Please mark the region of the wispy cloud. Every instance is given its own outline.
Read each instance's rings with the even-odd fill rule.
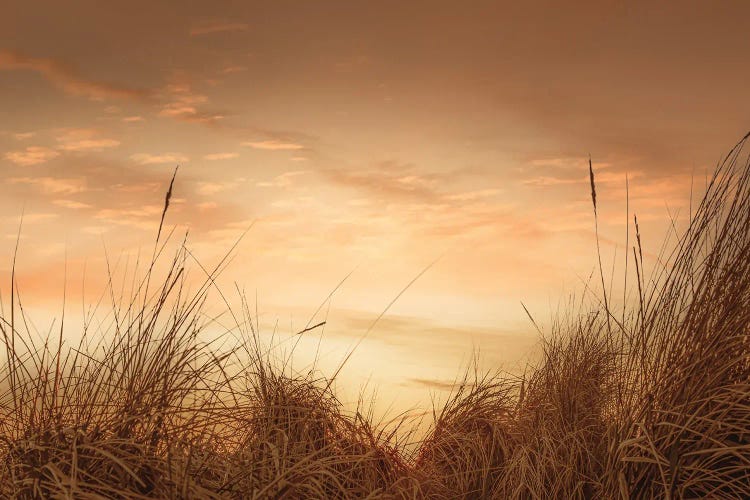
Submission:
[[[540,187],[547,186],[556,186],[570,184],[582,184],[589,181],[588,178],[581,177],[575,178],[564,178],[547,175],[541,175],[528,178],[523,180],[523,183],[527,185]]]
[[[235,187],[245,180],[244,178],[240,178],[232,181],[222,182],[200,182],[196,184],[196,193],[201,194],[199,195],[209,196]]]
[[[441,193],[436,189],[437,179],[434,174],[417,172],[413,165],[393,162],[382,162],[372,168],[355,170],[339,168],[322,169],[321,173],[331,182],[347,187],[367,191],[373,196],[389,200],[414,201],[433,203],[442,201]]]
[[[92,226],[98,234],[108,227],[130,227],[137,230],[154,230],[163,209],[164,194],[171,178],[173,164],[167,164],[168,170],[153,164],[142,165],[131,160],[117,161],[109,155],[96,158],[79,157],[75,155],[61,155],[61,159],[31,169],[27,167],[14,167],[16,173],[0,180],[0,187],[5,183],[2,193],[5,201],[15,200],[14,206],[20,206],[20,202],[31,199],[36,200],[34,206],[47,206],[46,212],[66,214],[67,220],[76,220],[76,230]],[[179,173],[174,186],[175,195],[170,206],[169,218],[172,223],[189,226],[193,235],[200,235],[233,221],[247,219],[246,207],[228,199],[215,200],[207,197],[198,191],[197,180]],[[187,159],[182,153],[169,152],[161,154],[146,154],[138,159],[162,162]],[[123,231],[114,237],[125,245],[133,244]],[[239,182],[238,178],[229,182]]]
[[[84,151],[99,151],[110,148],[116,147],[120,145],[120,141],[115,139],[99,137],[99,132],[93,129],[69,129],[60,136],[56,138],[59,144],[59,149],[65,151],[79,152]]]
[[[131,159],[142,165],[163,164],[169,163],[176,164],[188,162],[189,158],[185,155],[180,153],[173,153],[154,154],[142,153],[131,155]]]
[[[183,81],[171,83],[165,87],[163,91],[165,102],[161,107],[159,112],[159,116],[172,118],[189,122],[213,124],[224,118],[223,114],[203,109],[203,107],[208,101],[208,96],[194,91],[189,83]]]
[[[247,23],[242,23],[222,21],[209,21],[193,27],[190,31],[190,36],[197,36],[225,32],[238,32],[247,31],[249,27]]]
[[[493,188],[487,188],[489,189],[484,189],[465,192],[448,195],[446,197],[447,200],[456,201],[473,201],[482,199],[491,198],[503,193],[503,189]]]
[[[242,145],[250,147],[254,149],[267,150],[299,150],[304,149],[303,145],[291,142],[287,142],[276,140],[265,140],[263,141],[247,141],[242,143]]]
[[[535,187],[563,186],[589,183],[588,166],[589,157],[577,156],[550,156],[548,157],[532,158],[521,165],[518,171],[520,175],[519,179],[522,184]],[[633,163],[631,158],[623,157],[611,158],[607,160],[594,160],[594,166],[597,184],[614,183],[624,183],[625,176],[623,172],[628,171],[631,179],[643,175],[641,167]]]
[[[11,184],[24,184],[36,187],[46,193],[53,194],[74,194],[86,191],[86,179],[45,177],[13,177],[5,181]]]
[[[17,133],[13,134],[14,139],[21,141],[27,140],[35,136],[37,132],[27,132],[23,133]]]
[[[40,146],[30,146],[22,150],[9,151],[4,155],[6,159],[18,165],[29,166],[42,164],[54,159],[61,155],[60,151],[69,152],[99,151],[110,148],[116,147],[120,145],[120,141],[115,139],[100,137],[98,131],[91,129],[68,129],[56,138],[58,145],[56,148],[52,148]]]
[[[263,181],[256,183],[257,186],[262,187],[281,187],[281,188],[290,186],[293,182],[293,179],[297,177],[306,173],[306,171],[301,170],[297,171],[292,171],[286,172],[280,175],[275,177],[272,181]]]
[[[208,154],[203,157],[204,160],[213,161],[233,159],[239,157],[239,153],[215,153],[211,154]]]
[[[560,157],[551,157],[535,158],[529,161],[528,165],[532,167],[545,167],[569,169],[577,169],[586,168],[588,161],[588,157],[578,156],[562,156]],[[611,164],[606,162],[597,162],[598,168],[601,169],[611,166]]]
[[[66,199],[56,199],[52,201],[52,203],[59,206],[70,209],[80,209],[91,208],[92,205],[78,201],[74,200]]]
[[[210,210],[214,209],[218,207],[218,204],[215,202],[202,202],[195,205],[198,209],[203,211]]]
[[[148,97],[148,92],[142,89],[131,88],[115,84],[88,79],[82,76],[72,67],[57,60],[46,58],[36,58],[28,56],[17,51],[0,50],[0,70],[24,70],[36,72],[69,94],[84,96],[92,100],[121,99],[144,99]]]
[[[222,71],[223,74],[229,74],[247,71],[249,69],[245,66],[236,65],[232,65],[224,68]]]
[[[408,382],[431,389],[446,391],[452,391],[460,385],[455,382],[435,379],[415,378],[411,378]]]
[[[94,218],[112,224],[131,227],[144,230],[153,230],[158,226],[157,218],[163,207],[155,204],[153,205],[145,205],[135,208],[107,208],[98,210],[94,215]]]
[[[122,118],[122,121],[127,123],[140,122],[144,121],[144,118],[140,116],[130,116]]]
[[[32,146],[18,151],[10,151],[5,154],[6,159],[18,165],[29,166],[44,163],[58,157],[60,153],[52,149],[46,147]]]
[[[590,180],[588,175],[574,175],[565,176],[545,175],[541,175],[529,177],[523,180],[524,184],[532,186],[553,186],[571,184],[588,184]],[[605,171],[596,173],[596,181],[597,185],[604,184],[625,184],[625,174],[617,172]],[[628,178],[631,180],[642,176],[645,172],[636,170],[628,172]]]
[[[505,189],[487,184],[487,179],[475,179],[472,171],[458,170],[446,172],[426,171],[411,164],[389,161],[358,169],[342,168],[329,168],[315,171],[327,182],[345,188],[357,191],[365,196],[354,199],[357,212],[367,215],[369,221],[381,219],[385,225],[396,225],[403,228],[408,227],[417,234],[443,239],[469,237],[488,233],[503,234],[525,239],[533,237],[538,238],[544,236],[544,228],[530,217],[519,214],[515,205],[508,197],[501,196]],[[483,185],[488,187],[475,188]]]
[[[28,213],[23,215],[23,220],[24,224],[34,224],[46,222],[55,219],[59,217],[59,215],[54,213]],[[16,217],[6,218],[6,219],[17,224],[18,220]]]

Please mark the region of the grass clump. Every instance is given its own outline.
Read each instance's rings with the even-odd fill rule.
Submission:
[[[0,332],[6,355],[0,387],[0,496],[7,498],[556,498],[748,498],[750,492],[750,163],[744,151],[746,136],[719,165],[695,214],[663,266],[646,279],[639,231],[632,252],[636,277],[634,306],[615,312],[605,292],[591,310],[569,311],[542,340],[542,362],[518,379],[500,374],[466,376],[444,406],[435,410],[431,428],[413,449],[402,444],[394,429],[377,424],[365,410],[345,411],[328,380],[289,371],[261,344],[257,329],[245,307],[225,337],[206,342],[202,335],[210,321],[201,311],[218,271],[208,272],[196,291],[188,291],[185,276],[189,252],[182,244],[155,289],[150,288],[155,267],[152,262],[143,281],[134,280],[127,295],[109,287],[111,311],[96,328],[85,322],[79,344],[70,347],[63,342],[63,329],[39,339],[12,288],[10,311],[0,317]],[[157,236],[153,262],[165,251]],[[231,334],[239,337],[229,348],[220,347]],[[594,172],[591,168],[592,198],[596,210]]]

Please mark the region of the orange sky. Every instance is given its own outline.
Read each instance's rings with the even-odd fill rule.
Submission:
[[[538,2],[301,2],[4,2],[0,17],[0,236],[7,241],[0,259],[1,282],[6,284],[20,213],[25,212],[18,280],[27,300],[51,311],[59,306],[66,258],[71,282],[87,263],[91,291],[102,286],[103,253],[131,255],[152,243],[171,170],[180,165],[169,223],[190,227],[191,247],[204,263],[214,263],[251,222],[255,222],[223,278],[258,295],[265,324],[287,332],[302,325],[345,274],[357,269],[334,297],[321,350],[333,366],[398,292],[429,263],[441,259],[401,297],[356,353],[348,376],[358,385],[368,378],[386,400],[429,401],[430,390],[440,392],[479,346],[488,363],[517,369],[533,347],[535,335],[519,301],[544,321],[591,272],[596,262],[587,168],[589,152],[597,173],[603,255],[607,267],[622,255],[625,232],[625,173],[630,177],[630,206],[642,222],[647,247],[656,253],[666,231],[669,213],[685,217],[692,173],[699,180],[750,126],[747,2],[683,2],[677,7],[669,3],[578,2],[564,6]],[[299,349],[308,354],[316,345],[306,338]]]

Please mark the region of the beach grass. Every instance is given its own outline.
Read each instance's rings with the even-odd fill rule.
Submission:
[[[14,282],[0,325],[5,358],[0,383],[0,495],[4,498],[136,499],[147,498],[530,498],[747,498],[750,494],[750,169],[744,137],[719,164],[687,226],[662,264],[646,276],[638,226],[629,266],[636,271],[625,310],[613,310],[600,262],[602,289],[591,291],[593,307],[566,311],[541,338],[542,359],[522,376],[468,371],[445,404],[436,409],[429,429],[410,447],[399,436],[408,423],[378,423],[366,409],[347,410],[337,397],[331,380],[286,369],[262,341],[248,303],[231,312],[233,342],[206,338],[205,301],[223,264],[207,271],[197,288],[185,285],[186,268],[195,265],[185,244],[168,257],[161,224],[149,267],[124,290],[111,285],[107,322],[85,323],[74,346],[64,341],[65,323],[42,336],[32,327]],[[596,211],[595,176],[591,168],[592,203]],[[157,273],[156,261],[168,264]]]

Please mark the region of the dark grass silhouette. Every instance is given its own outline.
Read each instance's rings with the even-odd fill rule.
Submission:
[[[569,310],[543,339],[543,360],[523,378],[468,373],[444,407],[436,410],[432,427],[414,450],[401,444],[395,428],[375,423],[366,411],[345,412],[327,380],[290,372],[262,344],[248,306],[232,312],[239,340],[230,348],[219,347],[226,337],[206,342],[201,334],[210,322],[201,310],[223,262],[191,293],[184,280],[190,251],[181,245],[156,288],[150,289],[155,265],[125,293],[110,285],[111,311],[105,323],[85,326],[80,343],[70,348],[62,342],[63,330],[41,339],[30,326],[14,286],[11,307],[0,317],[0,330],[7,355],[0,392],[0,496],[7,498],[743,498],[750,494],[750,164],[744,151],[746,136],[718,167],[695,214],[663,267],[646,278],[637,223],[633,261],[637,278],[634,307],[616,312],[604,297],[590,310]],[[162,259],[165,246],[158,236],[152,261]]]

